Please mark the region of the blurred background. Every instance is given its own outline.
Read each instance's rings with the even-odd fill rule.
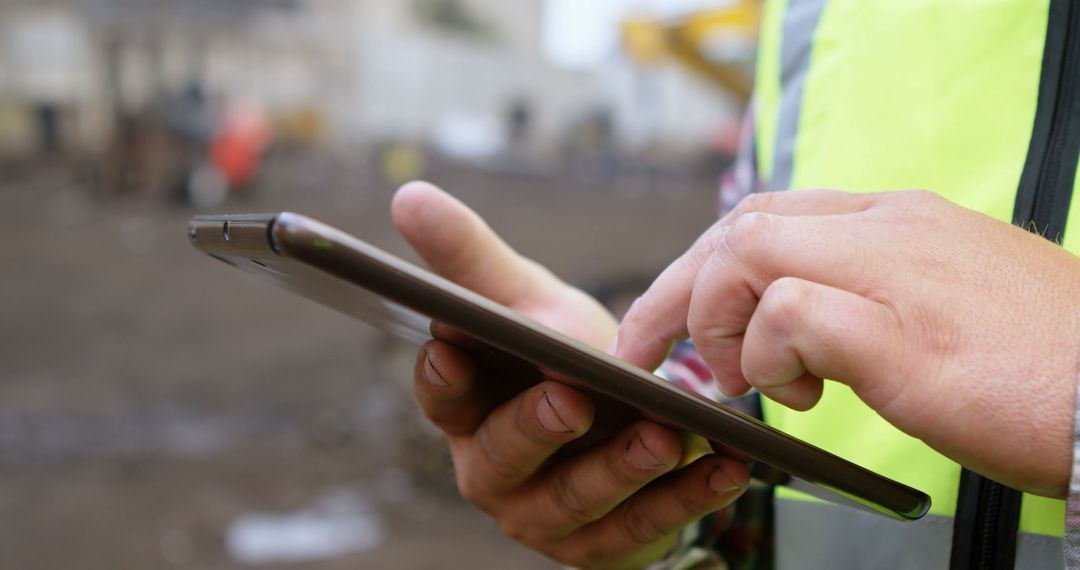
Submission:
[[[388,218],[392,190],[409,179],[428,178],[475,207],[513,246],[619,309],[715,219],[718,181],[733,159],[751,81],[760,6],[749,0],[0,0],[0,488],[0,569],[229,568],[554,568],[552,564],[504,539],[497,527],[458,498],[446,450],[411,400],[412,346],[311,302],[271,288],[196,252],[186,241],[186,221],[196,213],[294,210],[319,218],[413,260]]]

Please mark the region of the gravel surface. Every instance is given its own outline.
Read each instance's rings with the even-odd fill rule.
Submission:
[[[98,195],[86,178],[60,167],[40,165],[0,173],[0,268],[0,524],[0,569],[234,568],[554,568],[552,564],[504,539],[496,525],[457,498],[446,453],[409,398],[412,349],[340,314],[257,282],[192,250],[184,231],[192,210],[154,197]],[[714,177],[673,175],[590,185],[560,179],[462,170],[443,165],[429,176],[474,206],[513,245],[575,283],[591,287],[646,280],[687,247],[714,218]],[[257,194],[228,204],[226,211],[268,211],[290,209],[318,217],[399,254],[409,254],[388,220],[389,187],[361,168],[315,155],[280,157],[268,164]],[[310,554],[287,563],[288,552]]]

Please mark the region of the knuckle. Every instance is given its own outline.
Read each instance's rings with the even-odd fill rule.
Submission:
[[[678,506],[683,512],[687,519],[695,518],[703,515],[716,509],[699,493],[688,493],[678,494],[676,500]]]
[[[913,201],[920,202],[935,202],[940,200],[940,196],[933,192],[923,189],[913,189],[911,190],[904,191]]]
[[[717,495],[709,489],[708,477],[712,475],[712,469],[704,470],[705,478],[699,485],[689,486],[685,489],[681,489],[675,495],[675,503],[682,512],[682,516],[688,521],[718,509],[714,504]]]
[[[894,193],[899,202],[910,209],[912,214],[916,214],[929,208],[937,207],[945,202],[944,198],[934,192],[922,189],[914,189],[912,190],[906,190]]]
[[[691,311],[687,317],[687,331],[690,337],[697,346],[707,346],[713,341],[726,335],[713,322],[713,316],[700,311]]]
[[[634,502],[629,502],[622,510],[620,519],[621,530],[633,545],[644,546],[650,544],[661,538],[666,534],[665,530],[659,527],[654,517],[648,512],[641,508]]]
[[[731,252],[736,255],[745,248],[761,243],[770,237],[773,216],[759,212],[749,212],[736,218],[724,236],[724,243]]]
[[[717,348],[718,344],[729,338],[734,334],[741,334],[741,332],[735,331],[733,326],[725,321],[726,315],[721,314],[717,311],[709,310],[694,310],[694,304],[699,301],[694,297],[691,301],[692,310],[687,314],[686,321],[687,332],[696,346],[707,351]]]
[[[718,224],[709,229],[684,255],[684,263],[691,268],[700,268],[709,260],[727,230],[727,228]]]
[[[487,478],[481,474],[474,464],[468,463],[462,463],[455,456],[455,480],[458,492],[465,500],[482,512],[492,516],[505,511],[505,506],[509,503],[501,496],[497,495],[491,490],[491,486]]]
[[[651,308],[654,303],[651,293],[648,291],[635,299],[621,321],[617,334],[617,344],[621,346],[627,346],[641,340],[651,332],[647,315],[654,314]]]
[[[589,508],[588,502],[575,484],[575,479],[568,470],[564,469],[559,471],[554,475],[549,493],[551,501],[560,514],[572,525],[576,528],[591,522],[597,518],[593,510]]]
[[[777,194],[772,192],[758,192],[747,195],[739,204],[735,210],[735,214],[744,214],[748,212],[759,211],[768,211]]]
[[[479,508],[484,509],[486,495],[484,493],[481,485],[478,485],[475,477],[459,469],[456,478],[457,486],[459,494],[470,503]]]
[[[810,300],[810,294],[804,283],[797,279],[786,277],[777,280],[770,284],[760,302],[758,309],[762,322],[770,331],[775,332],[786,330],[802,312],[807,310]]]
[[[623,326],[620,327],[619,337],[622,337],[622,332],[628,324],[631,328],[641,323],[645,309],[645,305],[648,303],[647,298],[647,294],[636,297],[628,309],[622,321]]]
[[[767,235],[772,215],[758,211],[748,212],[740,216],[733,222],[732,227],[729,233],[736,236],[759,237]]]
[[[521,520],[510,518],[502,518],[498,520],[500,527],[505,535],[518,543],[526,545],[532,544],[534,536],[530,525],[526,524],[522,524]]]
[[[508,458],[496,438],[489,424],[485,424],[476,434],[476,443],[481,456],[493,475],[501,480],[513,480],[518,479],[525,475],[524,469]]]
[[[641,475],[634,476],[640,471],[630,469],[630,465],[625,458],[624,448],[620,446],[616,446],[615,452],[607,454],[604,463],[604,469],[602,475],[606,481],[608,487],[613,488],[630,489],[635,488],[641,485]]]
[[[783,277],[771,283],[762,296],[758,309],[770,322],[780,325],[791,322],[801,311],[806,309],[807,305],[810,301],[810,292],[805,283],[792,277]]]

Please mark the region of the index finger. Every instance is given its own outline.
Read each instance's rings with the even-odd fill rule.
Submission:
[[[617,356],[647,370],[652,370],[662,363],[672,343],[688,336],[687,324],[692,290],[699,273],[714,251],[727,230],[742,216],[755,212],[786,216],[819,216],[856,213],[867,210],[880,200],[880,194],[854,194],[831,190],[814,189],[789,192],[752,194],[743,199],[734,210],[713,226],[694,243],[689,250],[667,267],[645,293],[631,307],[619,328],[615,352]]]

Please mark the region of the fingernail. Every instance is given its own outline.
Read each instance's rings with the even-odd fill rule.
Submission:
[[[725,474],[721,467],[716,467],[710,475],[708,481],[709,487],[717,494],[727,494],[741,487],[732,482],[730,478]]]
[[[433,362],[428,353],[425,358],[426,371],[425,376],[426,380],[431,384],[438,387],[444,388],[449,386],[449,382],[445,378],[440,372]]]
[[[543,427],[549,431],[557,433],[569,433],[575,431],[566,424],[566,423],[555,409],[546,391],[538,403],[536,411],[538,420]]]
[[[637,435],[628,445],[625,456],[630,463],[639,469],[646,470],[653,470],[661,468],[666,465],[661,461],[648,449],[640,435]]]
[[[606,350],[607,354],[615,355],[618,350],[618,334],[609,344]]]

